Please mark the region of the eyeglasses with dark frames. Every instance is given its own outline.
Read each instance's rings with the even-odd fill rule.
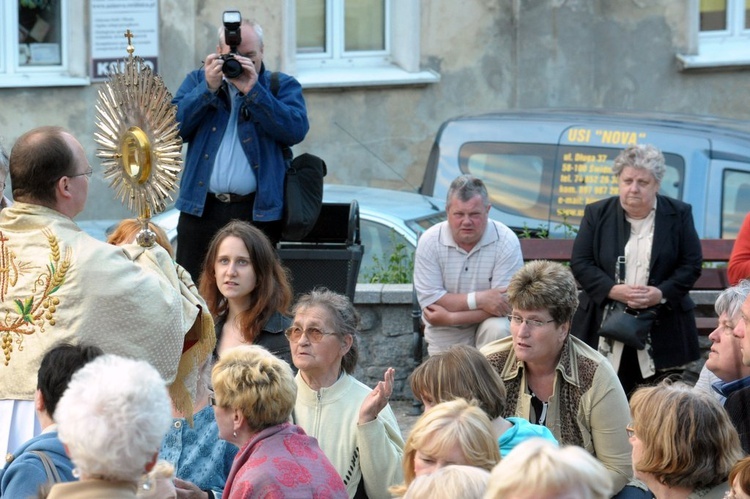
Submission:
[[[217,404],[216,399],[214,395],[210,395],[208,398],[208,402],[210,406],[217,406]]]
[[[304,333],[311,343],[318,343],[326,336],[335,334],[335,333],[323,331],[321,329],[313,327],[305,329],[296,326],[292,326],[285,330],[285,337],[291,342],[298,342]]]
[[[515,315],[509,315],[508,317],[511,322],[516,325],[520,325],[524,323],[529,327],[533,329],[539,328],[556,320],[552,319],[544,321],[530,319],[525,319],[522,317]]]

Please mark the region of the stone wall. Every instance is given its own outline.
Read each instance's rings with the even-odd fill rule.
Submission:
[[[394,399],[411,399],[412,395],[406,379],[415,367],[413,361],[412,284],[358,284],[355,297],[355,305],[362,318],[361,334],[359,338],[359,362],[354,374],[356,378],[373,388],[382,378],[386,367],[394,367],[396,371],[396,383],[393,394]],[[697,305],[696,314],[704,316],[715,316],[713,305],[718,295],[718,291],[692,291],[691,296]],[[686,369],[686,380],[693,381],[692,376],[697,377],[703,364],[710,343],[707,337],[701,336],[700,340],[704,356]]]

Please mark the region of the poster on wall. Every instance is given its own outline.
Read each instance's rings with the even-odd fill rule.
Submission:
[[[132,45],[136,48],[133,55],[141,57],[154,72],[158,72],[159,38],[158,0],[90,0],[91,38],[91,66],[90,75],[92,81],[102,81],[107,79],[109,72],[128,56],[127,49],[128,39],[125,35],[128,30],[132,33]]]

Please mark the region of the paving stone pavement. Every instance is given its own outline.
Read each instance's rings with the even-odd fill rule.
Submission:
[[[412,427],[421,414],[414,414],[413,400],[409,399],[410,400],[391,400],[390,403],[391,407],[395,414],[399,424],[404,441],[405,441]]]

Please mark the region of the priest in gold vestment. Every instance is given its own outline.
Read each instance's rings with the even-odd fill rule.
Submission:
[[[191,415],[194,394],[188,387],[196,387],[197,369],[211,352],[215,343],[214,328],[206,306],[186,272],[175,265],[165,250],[158,245],[147,249],[136,245],[113,246],[90,237],[71,220],[83,210],[87,198],[91,168],[81,145],[69,132],[57,127],[42,127],[27,132],[18,139],[10,154],[10,172],[14,203],[0,213],[0,446],[7,453],[39,432],[35,419],[33,402],[38,368],[44,353],[59,340],[97,345],[106,352],[146,360],[156,368],[169,386],[173,401]]]

